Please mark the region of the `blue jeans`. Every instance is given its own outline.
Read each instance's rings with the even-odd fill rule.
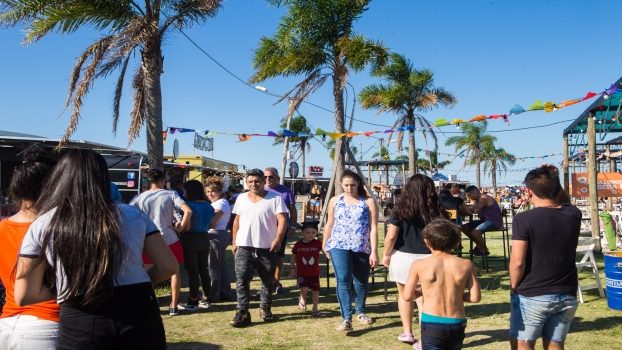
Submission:
[[[522,341],[534,341],[541,336],[545,339],[559,343],[563,343],[568,332],[578,306],[577,301],[575,296],[559,294],[554,294],[531,297],[514,294],[511,298],[510,331],[510,337]]]
[[[369,259],[370,255],[365,253],[333,248],[329,252],[336,278],[336,285],[337,297],[340,305],[342,317],[345,320],[352,321],[352,299],[353,293],[355,298],[355,311],[357,315],[365,312],[365,306],[368,289],[368,279],[370,272]]]
[[[457,350],[462,349],[462,346],[465,336],[466,321],[462,323],[450,324],[443,323],[425,322],[421,322],[421,330],[422,348],[425,350]]]

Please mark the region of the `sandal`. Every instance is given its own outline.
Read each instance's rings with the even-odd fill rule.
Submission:
[[[301,302],[299,302],[298,306],[298,310],[301,311],[306,311],[307,309],[306,304],[305,304]]]

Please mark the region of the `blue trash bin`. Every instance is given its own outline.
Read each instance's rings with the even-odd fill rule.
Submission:
[[[606,281],[607,303],[609,308],[617,310],[622,310],[622,252],[612,252],[604,255],[604,261]]]

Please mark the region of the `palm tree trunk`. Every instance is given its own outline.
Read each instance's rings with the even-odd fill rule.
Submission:
[[[478,155],[476,159],[476,186],[481,189],[480,174],[481,176],[481,161],[479,155]]]
[[[345,66],[338,64],[335,67],[335,71],[333,75],[333,93],[335,105],[335,133],[343,133],[345,125],[344,111],[343,88],[345,84],[347,69]],[[343,146],[344,141],[342,137],[337,139],[336,138],[335,149],[335,155],[333,161],[333,171],[335,175],[335,194],[339,194],[343,192],[340,181],[345,166],[344,163],[345,150]]]
[[[145,46],[142,55],[142,68],[144,76],[145,102],[146,125],[147,139],[147,146],[148,160],[150,168],[163,168],[163,136],[162,113],[162,97],[160,77],[163,71],[163,63],[158,38],[154,38],[151,43]]]
[[[496,163],[493,161],[491,168],[492,176],[492,182],[494,194],[494,195],[496,199],[497,193],[497,189],[496,168]]]
[[[409,147],[408,151],[409,167],[409,177],[413,176],[414,174],[418,173],[417,168],[417,157],[416,159],[417,154],[415,140],[415,131],[413,130],[409,130]]]

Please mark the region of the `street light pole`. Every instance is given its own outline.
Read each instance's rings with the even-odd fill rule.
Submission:
[[[280,177],[280,184],[283,185],[285,176],[286,167],[288,156],[289,141],[289,137],[285,135],[284,140],[284,152],[282,162]],[[288,110],[286,118],[286,130],[289,130],[291,125],[291,120],[294,110],[293,105],[295,104],[291,98],[288,102]]]

